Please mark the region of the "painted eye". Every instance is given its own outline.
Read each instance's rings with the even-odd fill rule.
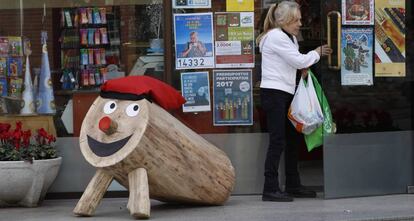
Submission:
[[[110,114],[114,112],[117,108],[117,105],[115,101],[108,101],[104,106],[103,110],[105,114]]]
[[[126,114],[131,117],[132,117],[136,116],[139,112],[139,105],[135,103],[128,105],[126,109]]]

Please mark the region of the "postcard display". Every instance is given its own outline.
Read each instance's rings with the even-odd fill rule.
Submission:
[[[375,76],[380,77],[402,77],[406,76],[405,61],[406,63],[406,50],[405,35],[406,31],[405,14],[405,0],[376,0],[375,3]]]
[[[374,0],[342,0],[342,24],[346,26],[342,28],[341,57],[341,84],[348,86],[364,85],[368,86],[373,85],[373,36],[374,31],[373,27],[374,21]]]
[[[0,92],[2,97],[7,96],[20,99],[22,91],[24,67],[23,64],[23,53],[22,38],[14,36],[2,36],[0,39]]]
[[[119,30],[112,30],[112,26],[107,24],[115,23],[108,15],[109,12],[115,10],[113,7],[93,8],[90,7],[86,8],[69,8],[61,10],[61,59],[62,77],[60,80],[62,84],[62,89],[70,90],[78,88],[91,88],[98,87],[106,81],[107,70],[106,66],[110,64],[119,64],[119,51],[120,43],[119,39],[113,39],[110,33],[115,32],[119,32]]]
[[[213,102],[210,102],[210,92],[209,71],[181,72],[181,88],[183,96],[187,99],[187,103],[183,105],[183,112],[213,111],[213,126],[253,125],[252,69],[239,69],[242,68],[254,68],[254,0],[241,1],[233,0],[226,0],[226,12],[182,13],[183,9],[178,13],[174,13],[174,26],[176,69],[180,70],[205,69],[213,69],[212,85],[213,91]],[[211,8],[211,0],[197,0],[191,1],[173,0],[173,9],[194,8]]]
[[[342,29],[342,54],[341,85],[373,85],[373,78],[374,72],[376,77],[404,77],[406,73],[405,66],[405,0],[375,0],[375,5],[373,0],[342,0],[342,8],[343,18],[342,23],[347,26]]]

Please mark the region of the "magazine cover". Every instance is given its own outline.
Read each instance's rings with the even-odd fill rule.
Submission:
[[[208,72],[189,72],[185,73],[181,73],[181,87],[182,95],[187,101],[183,106],[183,112],[194,112],[209,111],[211,110],[210,99],[210,92],[209,77]]]
[[[8,71],[7,66],[7,58],[5,57],[0,57],[0,77],[4,77],[7,76]]]
[[[406,76],[406,29],[405,0],[376,0],[375,9],[375,76],[380,77],[402,77]]]
[[[215,126],[244,125],[252,125],[253,121],[252,79],[252,70],[213,70],[213,118]]]
[[[10,79],[9,90],[9,96],[12,97],[17,98],[21,98],[22,93],[23,79],[21,78],[12,78]]]
[[[213,17],[212,13],[190,13],[186,14],[174,14],[175,49],[176,59],[176,69],[189,69],[210,68],[214,68],[214,56],[213,33]]]
[[[373,25],[374,23],[374,0],[342,0],[342,23],[345,25]]]
[[[211,0],[173,0],[173,8],[177,9],[178,8],[211,8]]]
[[[3,77],[1,77],[0,80],[0,96],[8,96],[8,90],[7,83],[7,79]]]
[[[373,28],[342,28],[342,52],[341,57],[342,61],[341,76],[341,85],[373,85]]]
[[[22,74],[22,58],[20,57],[9,57],[7,58],[8,76],[14,77],[21,76]]]
[[[0,56],[8,56],[9,50],[9,45],[8,38],[6,37],[0,37]]]
[[[14,36],[10,36],[8,37],[9,49],[9,55],[12,56],[23,56],[22,38],[20,37]]]
[[[216,68],[249,68],[254,67],[255,56],[254,47],[254,12],[234,12],[232,13],[215,13],[215,27],[216,33],[215,38]]]

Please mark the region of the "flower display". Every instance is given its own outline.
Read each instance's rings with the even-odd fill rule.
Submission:
[[[38,129],[36,135],[32,136],[31,130],[22,130],[22,122],[16,122],[16,126],[14,130],[11,129],[11,125],[7,123],[0,123],[0,161],[27,161],[32,162],[33,160],[50,159],[57,158],[57,151],[53,144],[57,138],[50,134],[43,128]]]

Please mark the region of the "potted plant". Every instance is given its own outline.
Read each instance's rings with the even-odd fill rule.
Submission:
[[[32,136],[31,130],[22,130],[22,122],[17,122],[14,130],[11,130],[11,125],[6,123],[0,123],[0,207],[15,206],[33,207],[38,206],[43,199],[48,189],[56,177],[61,164],[62,158],[57,156],[57,151],[53,144],[57,140],[54,136],[49,134],[42,128],[37,130],[35,136]]]

